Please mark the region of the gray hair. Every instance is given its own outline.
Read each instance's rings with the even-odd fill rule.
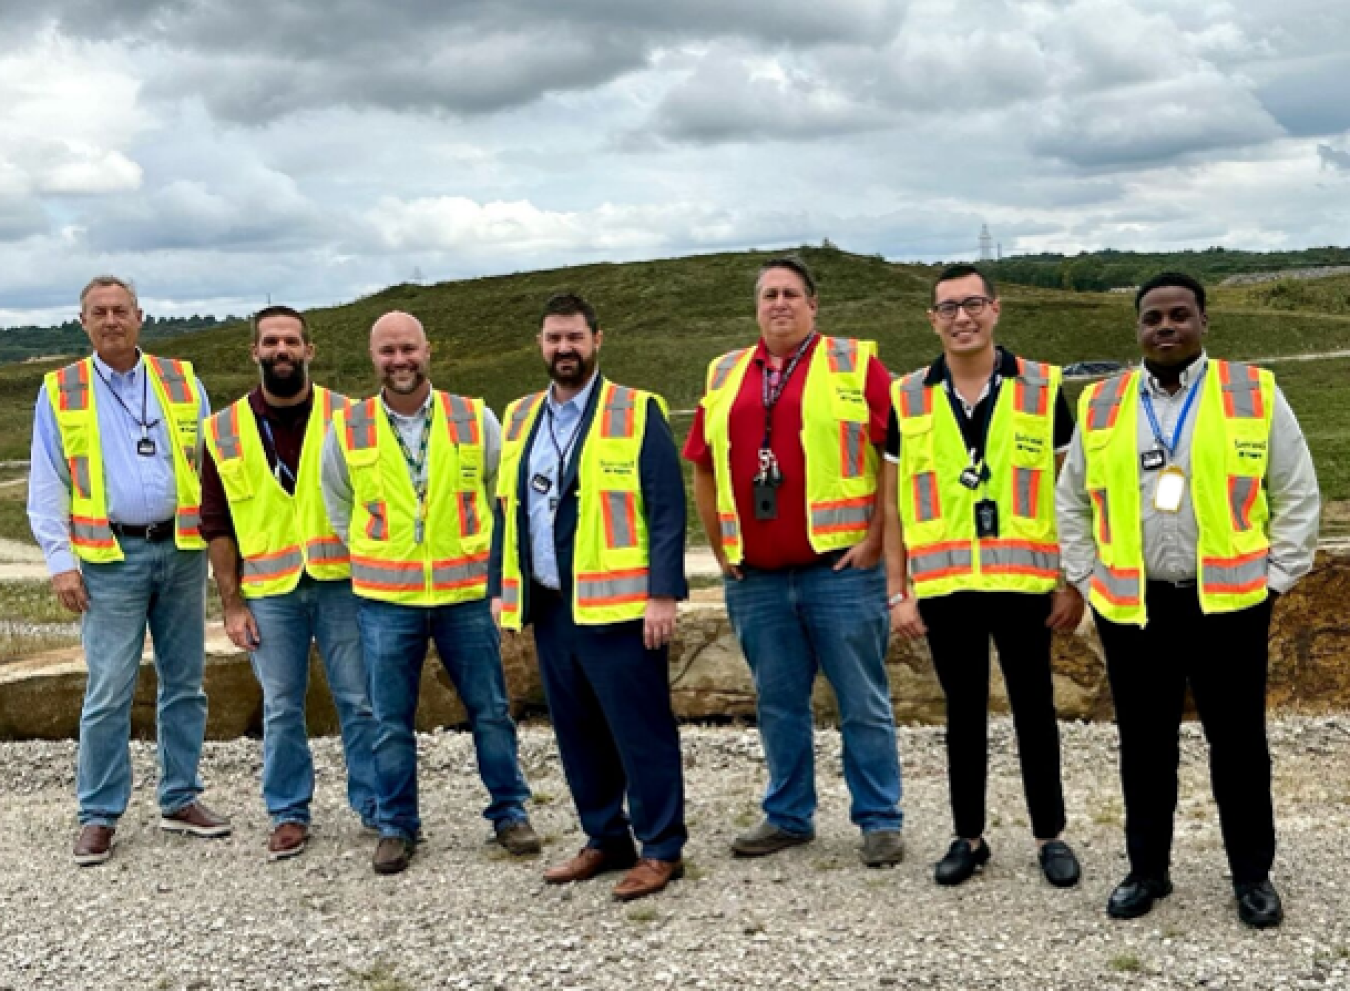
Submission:
[[[120,287],[130,295],[133,306],[139,310],[138,296],[134,285],[131,281],[112,275],[99,275],[90,280],[80,292],[80,306],[83,313],[87,295],[92,291],[99,288],[114,287]]]

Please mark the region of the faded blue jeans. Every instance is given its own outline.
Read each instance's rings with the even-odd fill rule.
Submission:
[[[207,718],[207,700],[202,688],[204,657],[204,601],[207,563],[205,551],[178,551],[172,539],[154,543],[139,538],[122,538],[123,562],[80,565],[90,604],[82,619],[82,639],[89,675],[81,714],[76,783],[80,825],[115,826],[127,807],[133,782],[129,748],[132,703],[148,624],[154,645],[154,659],[158,680],[157,709],[159,768],[158,802],[163,813],[171,814],[195,802],[202,789],[198,768]]]
[[[528,818],[523,804],[531,795],[518,763],[516,726],[512,720],[500,652],[500,636],[486,599],[431,607],[410,606],[359,598],[358,620],[367,664],[370,697],[378,726],[374,751],[378,778],[378,808],[376,820],[380,835],[414,839],[419,831],[416,740],[414,729],[422,672],[429,640],[435,640],[439,656],[467,712],[474,739],[480,777],[492,798],[483,815],[497,828]]]
[[[729,617],[750,667],[756,688],[759,729],[771,777],[762,805],[769,823],[796,835],[813,835],[816,804],[811,694],[817,671],[822,671],[834,690],[840,710],[844,777],[852,797],[851,820],[864,831],[901,828],[901,776],[885,660],[888,632],[885,577],[883,568],[832,570],[837,553],[812,566],[774,570],[744,567],[742,580],[725,579],[725,596]]]
[[[274,827],[286,822],[309,824],[315,776],[306,727],[306,697],[309,679],[311,642],[317,642],[339,721],[347,770],[347,793],[351,806],[366,824],[375,822],[377,786],[374,752],[376,724],[367,693],[367,679],[357,618],[357,601],[347,580],[317,581],[305,574],[295,589],[283,595],[252,599],[246,602],[259,628],[260,644],[250,657],[264,696],[264,721],[262,787],[264,802]]]

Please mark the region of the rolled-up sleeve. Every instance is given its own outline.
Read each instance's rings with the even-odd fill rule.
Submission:
[[[49,573],[55,575],[76,569],[78,565],[70,543],[70,479],[55,418],[44,384],[40,389],[35,408],[34,427],[30,452],[30,472],[27,511],[32,532],[45,557]]]
[[[1283,594],[1311,569],[1317,545],[1320,521],[1320,491],[1311,455],[1297,419],[1282,392],[1277,387],[1271,428],[1266,483],[1270,514],[1268,526],[1269,550],[1268,582],[1271,590]]]
[[[1080,430],[1075,429],[1056,486],[1056,513],[1062,565],[1066,581],[1076,586],[1086,599],[1097,553],[1092,534],[1092,508],[1086,485],[1086,463]]]

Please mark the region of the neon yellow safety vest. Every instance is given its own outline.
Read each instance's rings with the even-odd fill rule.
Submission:
[[[427,501],[422,542],[417,541],[418,502],[406,461],[379,396],[353,403],[348,409],[335,411],[333,425],[353,484],[354,502],[348,537],[353,592],[369,599],[426,607],[485,598],[493,519],[484,486],[485,456],[482,400],[435,391],[427,455]]]
[[[869,438],[870,413],[866,398],[867,365],[877,350],[874,342],[823,336],[814,348],[803,389],[801,441],[806,463],[806,495],[809,544],[818,553],[851,547],[865,539],[874,510],[878,481],[878,458]],[[733,406],[756,350],[750,347],[726,354],[710,363],[703,400],[705,440],[712,452],[717,490],[717,507],[722,545],[730,564],[742,562],[743,542],[731,476],[729,423]]]
[[[578,466],[579,498],[573,581],[573,618],[578,625],[602,625],[641,619],[648,601],[649,541],[640,483],[639,463],[650,399],[655,399],[664,416],[669,414],[661,396],[602,380],[592,423],[582,443]],[[540,392],[515,401],[507,407],[497,493],[502,505],[505,524],[502,559],[502,626],[516,631],[522,627],[521,544],[518,531],[519,475],[531,429],[542,407],[545,393]]]
[[[54,411],[71,480],[70,532],[72,548],[81,560],[92,563],[110,563],[125,559],[110,525],[93,379],[96,374],[92,356],[45,375],[46,393]],[[176,493],[175,544],[181,550],[202,550],[207,546],[200,534],[201,487],[197,464],[201,397],[191,362],[143,355],[144,366],[173,438],[172,451]]]
[[[284,489],[270,467],[253,409],[246,396],[211,418],[205,439],[217,467],[230,509],[242,562],[240,578],[241,595],[249,599],[287,594],[296,587],[303,572],[318,580],[340,580],[350,577],[348,550],[331,528],[323,501],[320,480],[322,446],[335,409],[347,409],[351,400],[317,386],[313,387],[313,406],[303,440],[293,495]]]
[[[1055,400],[1061,381],[1060,368],[1018,358],[1019,372],[1000,387],[989,427],[984,462],[991,474],[987,484],[975,491],[958,481],[969,464],[969,453],[942,383],[926,386],[927,368],[892,383],[892,399],[902,437],[896,498],[909,560],[909,574],[919,599],[965,590],[995,590],[1042,593],[1056,588],[1060,563],[1054,508],[1055,458],[1053,437]],[[978,538],[974,515],[975,502],[987,498],[998,504],[999,537]]]
[[[1192,438],[1188,487],[1199,531],[1197,554],[1199,597],[1203,613],[1236,612],[1266,599],[1269,510],[1264,485],[1274,401],[1274,375],[1254,366],[1211,359],[1202,383]],[[1092,505],[1096,556],[1090,594],[1091,605],[1106,619],[1121,624],[1147,624],[1144,596],[1145,566],[1143,547],[1138,432],[1140,372],[1134,371],[1090,386],[1080,398],[1079,420],[1086,463],[1086,484]]]

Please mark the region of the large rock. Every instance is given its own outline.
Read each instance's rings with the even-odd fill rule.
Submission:
[[[1312,574],[1278,603],[1272,626],[1270,704],[1310,711],[1350,708],[1350,628],[1342,618],[1343,603],[1350,600],[1350,557],[1322,554]],[[682,607],[679,634],[671,656],[671,681],[675,710],[681,719],[703,721],[754,719],[753,683],[720,601],[697,601]],[[0,665],[0,739],[67,738],[76,736],[85,675],[81,652],[76,649],[50,652]],[[247,660],[215,627],[208,638],[205,684],[210,704],[208,736],[217,740],[261,733],[262,697]],[[1053,665],[1057,706],[1062,719],[1110,720],[1112,712],[1099,641],[1089,621],[1076,634],[1055,636]],[[909,723],[941,723],[945,706],[925,642],[894,641],[887,662],[897,719]],[[503,657],[513,714],[518,717],[546,711],[529,633],[504,639]],[[465,723],[465,713],[433,649],[425,666],[417,725],[421,729]],[[318,658],[311,658],[310,732],[330,735],[338,728]],[[153,737],[155,680],[149,654],[144,660],[131,715],[135,735]],[[821,722],[837,721],[837,706],[823,678],[816,686],[814,708]],[[996,663],[992,663],[991,710],[1007,711],[1006,695]]]

